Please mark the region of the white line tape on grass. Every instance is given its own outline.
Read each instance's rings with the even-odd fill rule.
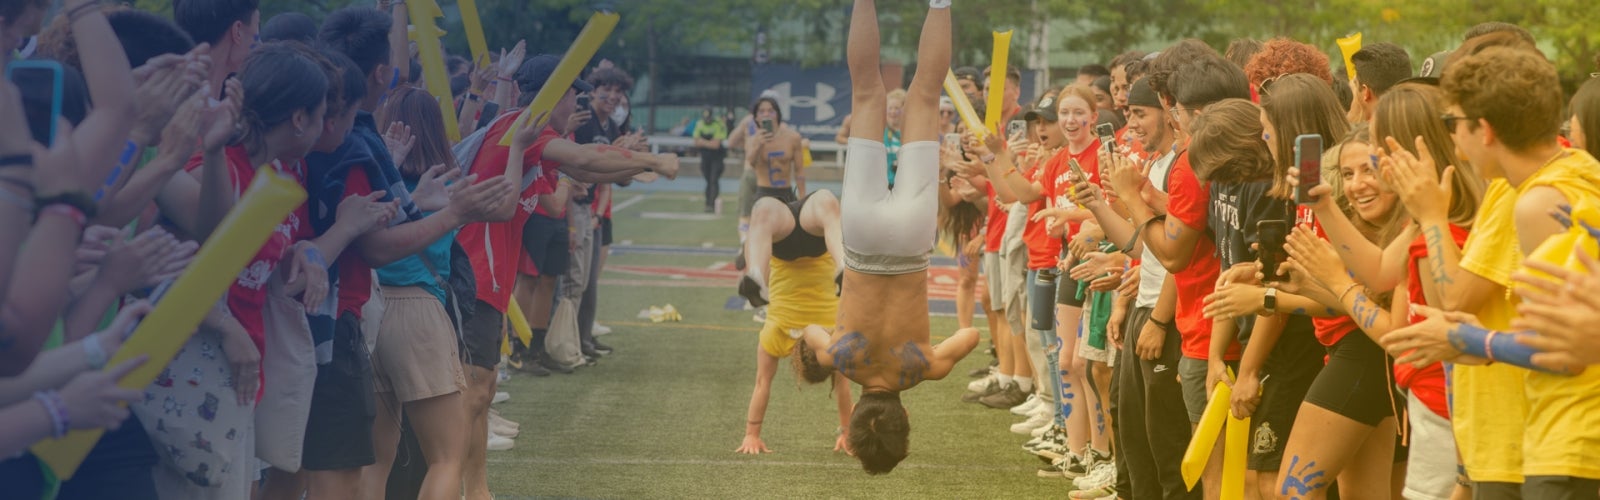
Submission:
[[[707,460],[600,458],[579,459],[569,458],[536,458],[506,457],[502,458],[490,457],[487,462],[493,464],[536,465],[611,465],[634,466],[711,466],[718,467],[741,466],[813,467],[859,469],[860,465],[856,461],[824,462],[750,460]],[[969,471],[1014,471],[1035,470],[1037,467],[1017,466],[999,466],[903,463],[896,468]]]
[[[636,196],[615,204],[612,208],[612,213],[620,212],[646,199],[650,195],[646,194],[642,194],[637,196]]]

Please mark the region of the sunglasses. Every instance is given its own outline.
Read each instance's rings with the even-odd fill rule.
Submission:
[[[1469,120],[1476,119],[1471,117],[1448,114],[1442,114],[1440,118],[1448,131],[1455,131],[1458,121],[1463,120]]]
[[[1259,95],[1264,96],[1268,94],[1268,91],[1272,84],[1284,77],[1290,75],[1286,73],[1277,76],[1266,78],[1258,85],[1257,90]]]

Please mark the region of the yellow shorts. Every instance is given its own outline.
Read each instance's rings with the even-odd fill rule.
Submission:
[[[837,322],[838,298],[834,293],[835,264],[831,256],[825,253],[821,256],[787,261],[771,258],[770,298],[771,302],[767,307],[767,318],[760,334],[759,344],[770,355],[779,359],[788,356],[806,327],[812,325],[832,326]]]

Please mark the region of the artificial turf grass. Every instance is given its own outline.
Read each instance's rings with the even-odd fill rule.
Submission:
[[[554,497],[616,498],[1064,498],[1071,482],[1034,477],[1040,462],[1018,448],[1025,439],[1006,430],[1020,418],[1006,412],[959,401],[967,379],[959,376],[989,361],[980,354],[968,356],[947,380],[926,382],[904,395],[912,426],[911,456],[888,476],[867,476],[853,458],[831,452],[838,420],[827,384],[798,388],[786,359],[779,366],[763,428],[763,440],[776,453],[753,456],[734,454],[742,438],[747,407],[754,379],[757,325],[746,311],[723,311],[720,306],[733,290],[634,286],[601,288],[601,320],[616,331],[600,339],[617,351],[574,375],[537,378],[518,375],[501,387],[514,397],[498,407],[503,415],[524,425],[515,450],[490,454],[490,485],[499,498]],[[671,301],[684,313],[684,323],[653,325],[632,319],[641,307]],[[933,318],[934,338],[942,338],[956,329],[952,318]]]

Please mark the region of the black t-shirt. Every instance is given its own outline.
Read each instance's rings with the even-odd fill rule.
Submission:
[[[592,119],[582,126],[574,133],[574,141],[579,144],[600,144],[609,145],[624,134],[625,127],[615,125],[608,116],[603,118],[597,115]],[[596,197],[598,186],[591,186],[586,193],[575,198],[578,203],[585,206],[591,206]],[[589,111],[594,112],[593,107]]]
[[[1269,180],[1241,183],[1212,183],[1210,187],[1211,204],[1208,210],[1208,224],[1212,232],[1222,269],[1226,270],[1235,264],[1256,261],[1259,255],[1250,247],[1259,241],[1258,232],[1258,222],[1266,220],[1280,220],[1291,224],[1294,220],[1294,208],[1290,201],[1269,197],[1274,182]],[[1247,343],[1254,324],[1255,315],[1248,315],[1237,319],[1240,343]]]

